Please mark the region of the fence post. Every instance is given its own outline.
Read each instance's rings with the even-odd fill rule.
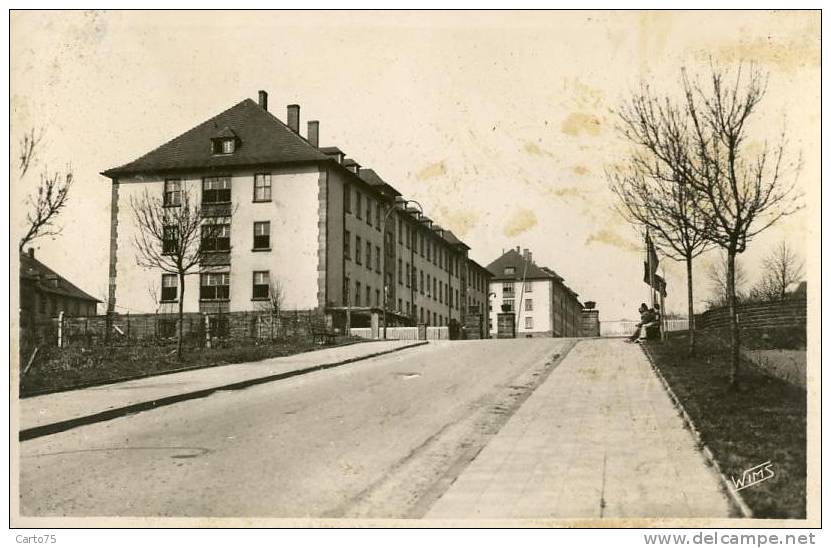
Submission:
[[[130,337],[130,312],[127,312],[126,317],[126,339],[129,343]]]
[[[57,347],[62,349],[63,345],[63,329],[64,315],[64,311],[60,311],[58,315],[57,341]]]
[[[205,334],[205,347],[210,349],[211,347],[210,319],[210,315],[204,314]]]

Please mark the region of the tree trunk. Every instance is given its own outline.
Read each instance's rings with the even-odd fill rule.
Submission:
[[[184,275],[180,273],[179,278],[179,283],[180,289],[178,307],[178,325],[177,348],[177,360],[181,361],[182,357],[183,339],[183,305],[185,289],[184,281]]]
[[[731,353],[730,386],[731,391],[739,389],[739,346],[740,342],[739,335],[739,330],[737,318],[737,307],[735,281],[735,268],[736,252],[732,249],[728,249],[727,280],[727,286],[728,306],[730,317]]]
[[[688,256],[686,259],[687,275],[688,310],[688,356],[694,356],[695,352],[695,340],[694,309],[693,304],[694,300],[693,293],[693,276],[692,257]]]

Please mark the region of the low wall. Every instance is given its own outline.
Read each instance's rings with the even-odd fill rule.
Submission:
[[[797,299],[764,303],[744,304],[738,306],[737,315],[739,327],[743,329],[755,329],[785,327],[805,327],[807,316],[807,301],[803,299]],[[728,307],[723,307],[706,311],[701,314],[696,315],[695,322],[696,327],[700,329],[708,329],[729,327],[730,322],[729,311]]]

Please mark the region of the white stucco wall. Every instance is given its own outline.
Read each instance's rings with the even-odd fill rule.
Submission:
[[[234,205],[231,224],[230,311],[257,310],[257,303],[251,300],[253,271],[268,270],[272,280],[278,279],[283,287],[285,308],[313,308],[317,306],[318,188],[318,169],[313,167],[293,170],[271,170],[272,201],[261,203],[253,203],[254,171],[232,174],[232,201]],[[130,204],[131,198],[138,198],[146,191],[162,196],[164,179],[119,179],[116,297],[117,313],[155,312],[158,306],[148,289],[154,286],[157,296],[161,293],[161,271],[141,268],[137,265],[134,239],[138,231]],[[254,221],[271,221],[271,252],[252,252]],[[197,269],[185,280],[184,311],[195,312],[199,310],[199,278]],[[202,174],[181,176],[183,187],[188,189],[193,199],[201,200]],[[165,304],[161,311],[173,311],[174,306]]]
[[[548,332],[552,330],[551,317],[551,282],[546,280],[526,280],[524,295],[522,282],[514,282],[514,296],[515,311],[519,311],[516,322],[517,336],[520,337],[527,333],[537,333]],[[490,291],[496,294],[491,300],[492,308],[490,315],[491,325],[490,332],[495,335],[497,331],[497,314],[501,312],[501,306],[503,302],[503,281],[495,281],[490,283]],[[525,299],[533,299],[533,311],[525,311]],[[525,323],[525,317],[533,317],[533,327],[526,330]],[[530,286],[532,292],[527,292]]]

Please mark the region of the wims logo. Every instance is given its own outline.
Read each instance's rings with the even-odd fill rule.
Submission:
[[[770,460],[748,469],[744,471],[740,479],[737,479],[731,476],[731,478],[737,491],[739,491],[746,488],[760,483],[774,477],[773,467]]]

